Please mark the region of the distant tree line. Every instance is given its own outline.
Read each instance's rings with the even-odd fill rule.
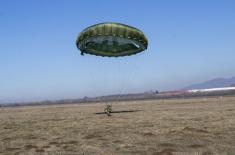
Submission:
[[[66,104],[81,104],[97,102],[105,102],[122,101],[141,100],[159,99],[186,98],[204,97],[223,96],[235,96],[235,90],[222,90],[220,91],[200,92],[189,92],[183,91],[165,92],[161,93],[161,92],[156,91],[144,93],[132,94],[122,94],[103,96],[90,98],[85,96],[84,98],[80,99],[73,99],[53,100],[55,101],[47,100],[39,102],[17,103],[10,103],[0,104],[0,107],[8,107],[25,106],[44,105]]]

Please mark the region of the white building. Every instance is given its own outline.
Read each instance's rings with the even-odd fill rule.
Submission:
[[[224,87],[222,88],[217,88],[203,89],[196,89],[188,90],[187,92],[193,93],[200,92],[207,92],[220,91],[233,90],[235,90],[235,87]]]

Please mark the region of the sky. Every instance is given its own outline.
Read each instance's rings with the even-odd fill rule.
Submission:
[[[235,0],[229,0],[141,0],[89,0],[33,0],[0,0],[0,103],[6,102],[33,101],[75,98],[88,97],[121,93],[135,93],[156,90],[162,91],[179,89],[192,84],[219,77],[229,78],[235,75]],[[81,31],[87,27],[102,22],[117,22],[133,26],[143,31],[149,42],[148,49],[136,55],[117,58],[106,58],[88,55],[81,56],[75,44],[76,38]]]

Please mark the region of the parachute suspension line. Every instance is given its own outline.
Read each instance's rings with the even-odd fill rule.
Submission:
[[[108,100],[105,104],[104,108],[104,112],[107,116],[111,116],[112,110],[112,103],[109,101]],[[109,69],[105,68],[101,67],[105,70],[107,70]],[[106,66],[106,65],[105,64],[105,66]],[[102,71],[103,73],[103,70]],[[103,82],[104,82],[104,81],[103,80]]]
[[[120,95],[121,91],[120,90],[121,82],[120,78],[121,80],[120,76],[120,72],[121,74],[120,69],[120,64],[119,59],[117,59],[116,72],[116,78],[117,82],[116,80],[117,94],[117,98],[115,102],[113,102],[117,104],[116,105],[120,102]]]
[[[120,103],[121,99],[121,96],[123,92],[122,90],[123,88],[121,76],[121,64],[122,63],[118,62],[118,64],[117,68],[118,66],[117,70],[118,74],[117,72],[118,79],[117,77],[118,81],[118,90],[119,88],[118,94],[118,98],[117,102]]]
[[[141,52],[147,49],[148,45],[148,40],[142,31],[134,27],[119,23],[108,22],[104,23],[101,23],[93,25],[84,29],[79,35],[76,40],[77,48],[81,51],[81,55],[85,54],[89,54],[97,56],[108,57],[120,57],[133,55]],[[116,60],[117,63],[114,70],[117,77],[113,78],[116,80],[113,86],[117,87],[119,91],[117,91],[118,94],[116,102],[121,102],[121,95],[123,91],[125,85],[121,79],[123,76],[121,78],[121,63],[120,65],[121,60]],[[105,113],[109,116],[111,116],[112,108],[112,103],[106,104]]]

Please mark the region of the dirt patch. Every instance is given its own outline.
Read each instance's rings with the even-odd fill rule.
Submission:
[[[42,153],[46,151],[43,149],[36,149],[35,152],[39,152]]]
[[[33,149],[37,149],[38,147],[34,145],[28,144],[29,145],[25,145],[24,148],[27,150]]]
[[[214,153],[209,151],[205,151],[207,152],[203,152],[202,155],[214,155]]]
[[[6,148],[6,151],[12,151],[19,150],[21,148],[17,148],[11,147],[10,148]]]
[[[142,135],[147,136],[153,136],[156,135],[150,132],[147,132]]]
[[[205,146],[198,144],[191,144],[193,145],[189,145],[189,147],[197,149],[197,148],[201,148],[205,147]]]
[[[153,155],[175,155],[172,153],[176,151],[175,150],[170,148],[167,148],[159,152],[155,152],[151,154]]]
[[[85,139],[93,139],[102,138],[102,136],[101,136],[97,133],[92,133],[94,134],[89,134],[83,137]]]
[[[47,149],[51,147],[52,146],[46,145],[41,147],[44,149]]]
[[[208,131],[201,129],[194,128],[192,127],[186,127],[182,130],[185,131],[193,132],[204,133],[208,133]]]
[[[77,144],[79,142],[72,140],[70,141],[62,142],[59,144]]]
[[[176,144],[168,143],[161,143],[160,146],[167,147],[174,147],[175,145]]]
[[[53,141],[48,143],[50,144],[48,145],[57,145],[61,143],[54,141]]]

